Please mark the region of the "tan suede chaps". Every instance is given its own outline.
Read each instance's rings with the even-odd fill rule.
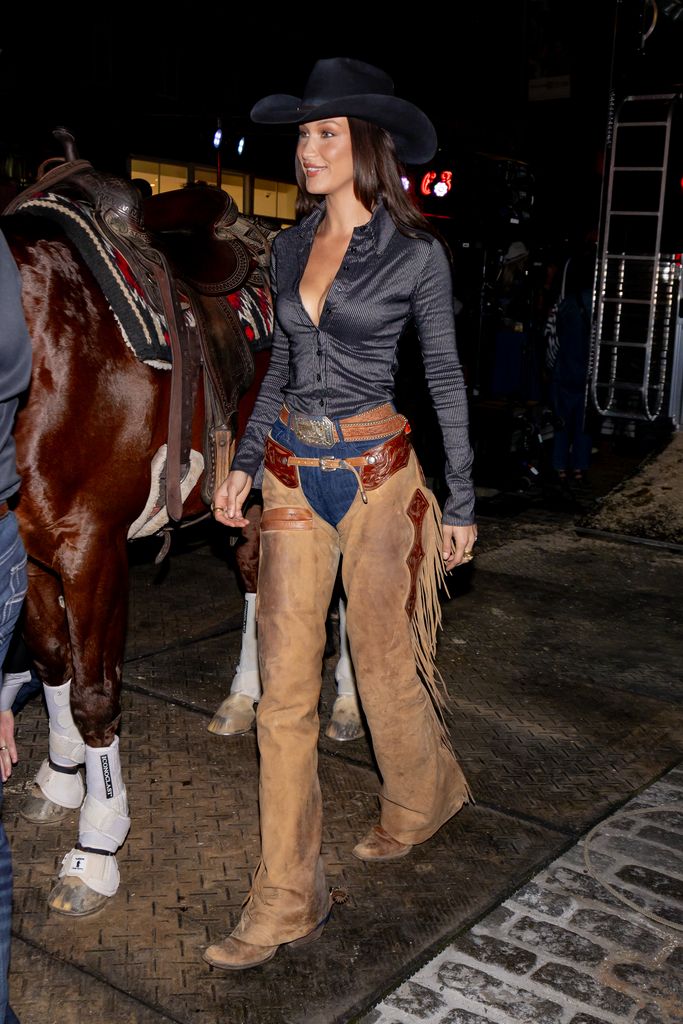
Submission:
[[[380,824],[400,843],[421,844],[472,797],[449,742],[441,715],[433,659],[440,614],[436,591],[442,574],[440,510],[426,484],[413,451],[407,464],[369,494],[365,505],[359,493],[336,529],[315,513],[299,487],[287,487],[266,470],[264,481],[258,609],[258,643],[263,695],[256,714],[260,762],[259,794],[262,851],[250,895],[233,936],[260,946],[289,942],[311,931],[329,912],[329,894],[321,858],[322,808],[317,768],[318,714],[326,616],[340,556],[347,599],[347,627],[359,692],[382,778]]]

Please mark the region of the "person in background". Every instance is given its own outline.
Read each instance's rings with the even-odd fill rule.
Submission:
[[[0,232],[0,309],[2,313],[2,324],[0,328],[0,666],[4,663],[27,588],[26,556],[18,530],[16,518],[7,503],[20,487],[12,431],[19,398],[29,384],[31,368],[31,345],[21,305],[21,278],[3,235]],[[0,1023],[17,1024],[17,1019],[8,1004],[8,975],[11,939],[12,883],[11,850],[0,818]],[[13,689],[5,691],[0,676],[0,812],[2,805],[2,789],[17,761],[12,704],[17,691]]]
[[[585,428],[587,374],[589,365],[593,277],[595,264],[595,249],[589,245],[568,260],[563,271],[560,295],[550,314],[546,328],[546,368],[550,376],[550,393],[555,419],[555,429],[552,465],[560,484],[572,482],[579,485],[583,484],[590,462],[592,438]]]

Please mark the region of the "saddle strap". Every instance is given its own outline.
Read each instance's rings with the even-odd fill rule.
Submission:
[[[169,265],[163,253],[153,249],[140,250],[136,248],[133,259],[144,267],[157,289],[164,309],[172,356],[172,372],[168,427],[166,481],[166,503],[170,519],[177,521],[182,520],[183,504],[181,492],[181,481],[190,466],[192,423],[194,405],[198,384],[201,359],[197,340],[194,332],[188,329],[181,310]],[[119,236],[116,241],[125,254],[128,247],[127,240]]]
[[[220,297],[192,294],[191,298],[193,314],[204,372],[205,392],[205,426],[204,445],[205,471],[202,484],[202,498],[209,505],[216,486],[223,482],[228,473],[234,447],[235,432],[233,426],[240,395],[250,384],[254,374],[254,360],[248,346],[244,344],[239,320],[229,304]]]

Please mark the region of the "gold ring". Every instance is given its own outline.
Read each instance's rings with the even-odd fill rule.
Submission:
[[[474,552],[471,550],[463,552],[463,561],[471,561],[474,557]]]
[[[9,749],[7,745],[2,745],[4,746],[0,746],[0,752],[3,751],[5,751]]]

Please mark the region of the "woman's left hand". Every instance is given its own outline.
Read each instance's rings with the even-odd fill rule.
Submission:
[[[459,565],[470,561],[473,557],[473,548],[477,538],[477,525],[455,526],[443,524],[443,556],[446,570],[449,571]]]

